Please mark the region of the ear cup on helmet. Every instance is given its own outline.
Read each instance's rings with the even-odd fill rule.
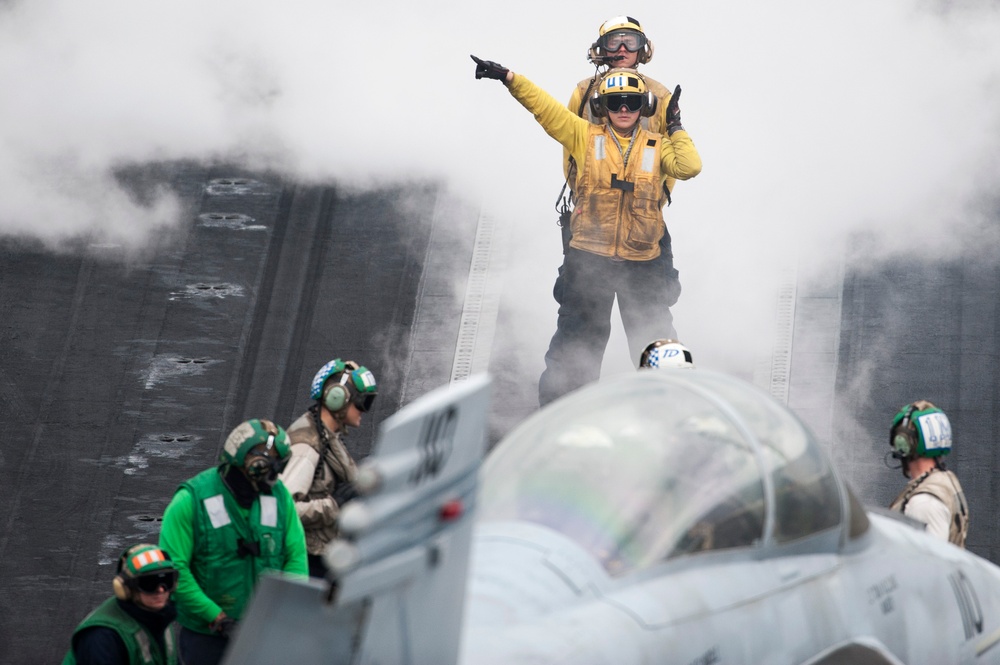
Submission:
[[[333,413],[337,413],[347,405],[350,397],[349,390],[347,386],[337,383],[333,383],[325,390],[323,403],[325,407]]]
[[[646,64],[652,59],[654,50],[653,43],[647,37],[645,45],[637,58],[637,64]]]
[[[915,404],[910,404],[907,408],[901,420],[892,428],[890,444],[894,451],[902,458],[908,458],[914,456],[917,452],[917,443],[911,422],[911,416],[916,409]]]
[[[117,562],[116,575],[112,581],[113,591],[116,598],[122,601],[129,601],[132,596],[132,592],[123,574],[123,571],[127,558],[134,548],[130,547],[124,550],[119,557]]]
[[[601,50],[598,41],[593,42],[588,50],[587,58],[589,62],[597,64],[599,60],[602,56]]]
[[[911,435],[908,433],[898,432],[893,438],[892,445],[894,450],[902,457],[908,457],[912,455],[915,450],[915,446]]]
[[[598,118],[607,116],[604,106],[601,101],[599,92],[595,91],[592,95],[589,100],[590,111],[593,116]]]
[[[642,117],[650,117],[655,115],[658,105],[658,98],[650,91],[646,93],[646,103],[645,103],[641,113]]]
[[[132,598],[132,593],[130,588],[125,581],[123,577],[119,574],[114,577],[112,582],[114,594],[116,598],[122,601],[128,601]]]

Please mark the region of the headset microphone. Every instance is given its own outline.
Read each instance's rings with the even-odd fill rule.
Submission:
[[[618,54],[613,54],[599,55],[599,45],[596,41],[588,52],[588,61],[589,61],[598,66],[603,65],[612,65],[617,62],[624,60],[626,56]]]

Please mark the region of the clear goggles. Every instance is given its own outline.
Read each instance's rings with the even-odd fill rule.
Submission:
[[[646,38],[644,34],[633,30],[617,30],[605,34],[598,40],[601,48],[610,53],[617,52],[623,44],[629,53],[636,53],[646,45]]]
[[[645,100],[645,95],[638,93],[613,93],[601,96],[602,103],[607,111],[612,113],[620,111],[623,106],[627,108],[629,112],[639,112],[643,107]]]

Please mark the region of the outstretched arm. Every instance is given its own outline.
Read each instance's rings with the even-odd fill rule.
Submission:
[[[589,132],[590,122],[579,117],[525,77],[516,74],[495,62],[481,60],[475,56],[471,56],[477,64],[476,78],[491,78],[503,81],[514,97],[533,114],[536,120],[550,136],[562,144],[580,164],[585,156]]]

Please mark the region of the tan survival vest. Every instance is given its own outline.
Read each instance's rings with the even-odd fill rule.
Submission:
[[[957,478],[953,472],[936,468],[910,481],[901,493],[890,506],[891,511],[904,512],[907,503],[914,495],[922,493],[930,494],[944,503],[949,509],[951,516],[949,531],[949,542],[964,548],[969,524],[968,508],[962,488]]]
[[[356,480],[357,468],[344,443],[339,432],[326,431],[330,445],[324,446],[311,412],[307,411],[287,428],[289,445],[307,444],[315,453],[315,466],[308,492],[304,498],[295,494],[296,501],[323,499],[331,496],[338,483]],[[297,505],[304,527],[308,554],[321,555],[327,544],[336,537],[338,531],[335,520],[339,514],[339,508],[335,503],[329,507],[312,509],[303,516],[301,504]],[[302,485],[302,479],[292,483],[296,487]]]
[[[571,219],[572,247],[599,255],[633,261],[645,261],[657,258],[660,253],[659,243],[665,229],[662,211],[665,195],[661,183],[661,135],[638,129],[628,149],[628,161],[626,166],[622,154],[611,135],[612,129],[605,125],[591,125],[586,158],[577,179],[577,204]]]

